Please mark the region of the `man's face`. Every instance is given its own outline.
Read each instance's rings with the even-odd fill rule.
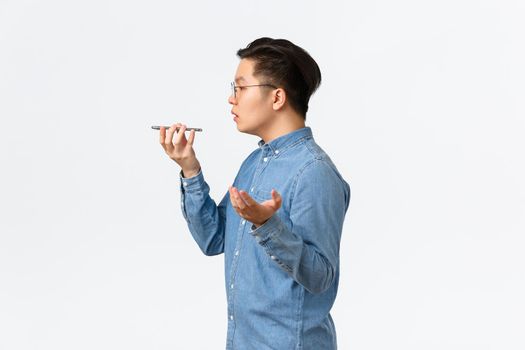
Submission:
[[[232,111],[236,116],[232,115],[237,125],[237,129],[241,132],[256,135],[261,135],[263,130],[270,127],[274,114],[272,98],[271,87],[258,86],[254,87],[236,88],[236,97],[232,95],[228,98],[228,102],[232,105]],[[241,59],[235,75],[235,86],[253,85],[267,83],[267,81],[260,81],[252,75],[255,61],[250,59]]]

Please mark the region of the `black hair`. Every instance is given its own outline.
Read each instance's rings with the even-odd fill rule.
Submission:
[[[306,115],[308,108],[308,103],[311,96],[317,89],[321,83],[321,73],[318,65],[308,52],[300,47],[285,39],[274,39],[267,37],[262,37],[251,42],[247,47],[238,50],[237,54],[240,58],[253,59],[255,62],[253,75],[257,77],[265,77],[264,83],[269,83],[284,89],[286,93],[287,99],[294,110],[296,110],[306,121]]]

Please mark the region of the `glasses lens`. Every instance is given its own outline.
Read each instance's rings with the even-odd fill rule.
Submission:
[[[236,97],[236,91],[234,82],[231,82],[231,91],[232,89],[231,93],[234,97],[235,99]]]

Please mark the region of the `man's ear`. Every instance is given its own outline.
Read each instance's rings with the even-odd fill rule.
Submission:
[[[286,93],[283,88],[279,88],[275,90],[274,90],[272,94],[273,102],[273,109],[276,111],[284,107],[284,105],[286,101]]]

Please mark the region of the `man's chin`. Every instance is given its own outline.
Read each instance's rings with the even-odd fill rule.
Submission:
[[[253,135],[255,135],[255,132],[254,131],[247,128],[245,127],[240,126],[242,125],[237,124],[237,130],[242,133]]]

